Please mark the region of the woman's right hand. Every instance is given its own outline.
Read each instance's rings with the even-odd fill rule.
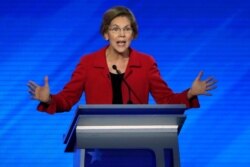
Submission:
[[[30,94],[32,98],[33,99],[41,101],[39,102],[50,103],[50,92],[48,80],[48,76],[45,76],[44,79],[44,86],[40,86],[34,82],[33,81],[29,81],[28,84],[29,89],[28,91]]]

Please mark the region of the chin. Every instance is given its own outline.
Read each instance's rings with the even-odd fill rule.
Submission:
[[[129,47],[123,47],[121,48],[115,48],[115,50],[116,52],[121,54],[127,52]]]

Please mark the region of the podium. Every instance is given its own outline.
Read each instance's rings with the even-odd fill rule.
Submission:
[[[80,105],[77,110],[67,133],[64,138],[65,148],[65,152],[74,152],[75,156],[74,163],[74,167],[84,167],[85,161],[85,149],[96,149],[94,148],[103,149],[151,149],[155,156],[156,167],[165,167],[166,162],[165,161],[164,149],[170,149],[172,153],[172,167],[180,167],[180,162],[178,140],[178,135],[186,118],[184,114],[186,107],[185,105]]]

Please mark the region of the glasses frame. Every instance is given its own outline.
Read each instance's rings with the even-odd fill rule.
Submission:
[[[110,27],[108,30],[114,34],[121,34],[122,30],[124,34],[132,34],[133,30],[131,26],[126,26],[122,28],[121,28],[118,26],[112,26],[114,27]]]

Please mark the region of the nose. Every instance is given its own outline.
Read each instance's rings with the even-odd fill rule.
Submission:
[[[125,36],[125,32],[124,29],[120,29],[119,37],[120,36]]]

